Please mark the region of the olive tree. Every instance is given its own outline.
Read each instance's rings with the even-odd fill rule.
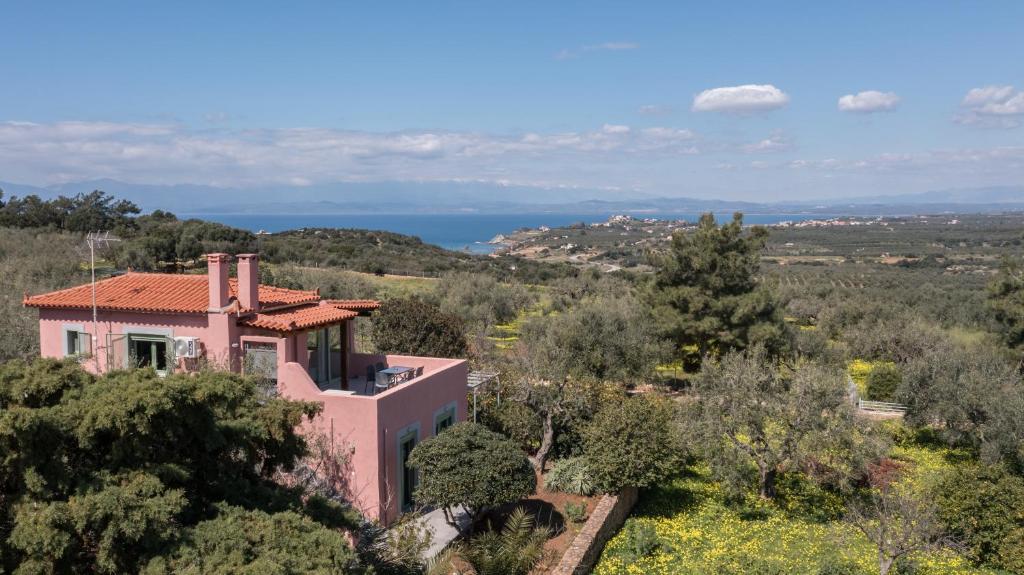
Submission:
[[[759,496],[774,499],[778,475],[796,467],[812,454],[822,465],[841,475],[851,464],[856,423],[852,405],[848,399],[846,379],[840,371],[813,363],[801,363],[791,366],[778,364],[769,359],[764,347],[758,346],[748,351],[728,353],[718,361],[706,361],[693,389],[696,401],[688,418],[694,436],[712,464],[713,469],[736,489],[746,482],[747,468],[756,467]]]
[[[935,426],[949,443],[974,448],[986,462],[1006,461],[1019,469],[1024,469],[1024,417],[1024,382],[1013,361],[990,349],[941,346],[930,350],[909,364],[898,393],[898,399],[908,405],[907,419],[911,424]]]
[[[945,547],[955,546],[955,542],[946,534],[935,505],[919,494],[897,484],[886,484],[872,491],[865,499],[852,504],[846,519],[876,547],[880,575],[887,575],[896,561],[916,552],[931,551]]]
[[[1024,263],[1018,258],[1004,260],[997,277],[989,285],[989,291],[988,307],[993,317],[999,325],[1001,334],[1006,344],[1012,347],[1021,347],[1024,343]]]
[[[646,381],[667,351],[665,342],[656,336],[653,321],[646,308],[633,297],[588,299],[564,313],[535,319],[526,325],[515,354],[515,362],[521,376],[512,395],[535,411],[541,418],[543,425],[540,445],[531,460],[538,471],[543,471],[545,463],[557,439],[557,435],[570,416],[582,414],[588,419],[596,407],[594,382],[607,381],[638,383]]]

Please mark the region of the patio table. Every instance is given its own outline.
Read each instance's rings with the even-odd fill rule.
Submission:
[[[396,384],[400,381],[404,381],[409,379],[410,374],[414,372],[414,368],[401,366],[393,366],[378,371],[377,374],[384,374],[387,379],[387,386],[388,388]]]

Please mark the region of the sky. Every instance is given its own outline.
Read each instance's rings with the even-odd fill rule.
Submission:
[[[1024,1],[971,2],[529,2],[109,2],[0,2],[0,181],[42,185],[106,178],[141,184],[201,184],[230,187],[303,186],[336,182],[477,182],[567,190],[592,190],[593,197],[676,196],[762,201],[801,200],[1024,184]]]

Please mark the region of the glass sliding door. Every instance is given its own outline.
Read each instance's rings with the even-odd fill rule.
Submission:
[[[136,368],[152,367],[161,375],[167,374],[171,369],[173,362],[171,354],[173,349],[169,342],[169,338],[162,336],[128,334],[128,346],[129,366]]]

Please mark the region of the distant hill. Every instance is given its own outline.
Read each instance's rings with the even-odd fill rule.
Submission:
[[[926,204],[1024,204],[1024,186],[995,186],[991,187],[951,189],[909,194],[871,196],[849,198],[830,202],[837,204],[889,204],[915,205]]]
[[[146,185],[103,179],[42,187],[0,182],[0,186],[7,195],[37,195],[47,198],[101,189],[117,197],[133,201],[145,210],[163,209],[182,214],[283,214],[288,215],[458,213],[536,213],[599,214],[619,212],[644,215],[739,211],[764,214],[801,213],[865,215],[885,215],[956,211],[986,212],[1024,209],[1024,186],[1008,186],[942,190],[911,194],[879,195],[826,200],[807,200],[764,203],[683,197],[655,197],[633,192],[618,193],[614,199],[593,199],[609,192],[585,189],[512,186],[474,182],[397,182],[341,183],[306,186],[269,186],[249,188],[225,188],[190,184],[170,185]]]
[[[449,213],[490,210],[501,212],[512,206],[524,204],[546,205],[551,203],[584,201],[599,195],[596,190],[586,189],[513,186],[476,182],[348,182],[302,186],[263,186],[248,188],[219,187],[190,184],[167,185],[133,184],[111,179],[102,179],[40,187],[0,181],[0,187],[9,195],[24,195],[33,194],[48,198],[100,189],[118,197],[132,201],[146,210],[163,209],[181,213],[342,214],[377,213]],[[628,198],[640,198],[641,194],[624,194]]]

